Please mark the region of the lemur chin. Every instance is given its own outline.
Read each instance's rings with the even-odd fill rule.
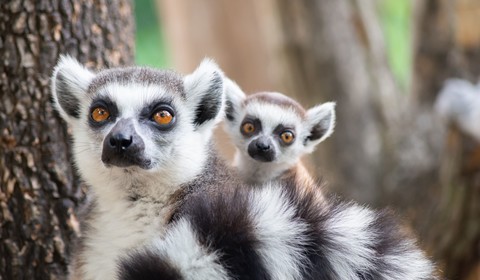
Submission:
[[[376,212],[355,204],[329,201],[328,208],[314,200],[316,189],[299,192],[299,182],[270,183],[259,189],[245,188],[218,157],[211,143],[212,130],[224,115],[225,92],[224,75],[215,63],[206,59],[191,75],[183,76],[172,71],[136,67],[111,69],[95,73],[85,68],[72,58],[62,57],[55,69],[52,79],[52,90],[55,106],[71,129],[75,162],[82,178],[89,186],[93,198],[81,221],[82,235],[70,266],[70,279],[342,279],[434,279],[433,266],[411,238],[402,231],[395,218],[386,212]]]

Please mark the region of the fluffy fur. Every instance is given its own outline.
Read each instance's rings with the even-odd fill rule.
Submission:
[[[320,202],[316,198],[317,189],[299,186],[296,180],[284,180],[281,185],[271,184],[259,189],[244,188],[217,157],[210,140],[213,127],[223,117],[224,97],[223,74],[213,62],[207,60],[193,73],[185,77],[170,71],[163,71],[144,68],[121,68],[92,73],[71,58],[63,57],[56,68],[52,80],[52,91],[56,107],[72,129],[75,161],[81,175],[90,187],[93,199],[81,224],[82,235],[71,266],[70,279],[433,279],[431,264],[410,238],[402,233],[392,217],[350,204]],[[102,159],[103,150],[109,148],[113,131],[132,143],[143,140],[132,153],[126,145],[124,150],[118,150],[119,156],[113,164]],[[157,126],[153,118],[159,108],[168,108],[175,116],[171,126]],[[108,119],[95,123],[91,114],[100,105],[111,113]]]
[[[82,236],[71,269],[71,279],[114,279],[116,274],[118,258],[162,232],[172,206],[172,196],[181,186],[198,178],[204,170],[208,156],[207,149],[214,125],[223,118],[223,73],[212,61],[206,60],[190,75],[184,77],[172,71],[158,70],[134,67],[113,69],[94,73],[85,68],[72,58],[62,57],[55,69],[52,79],[52,92],[57,109],[73,131],[73,147],[76,165],[82,177],[91,188],[93,201],[85,218],[82,222]],[[126,167],[110,166],[102,162],[102,148],[111,131],[127,120],[132,123],[137,137],[142,139],[144,148],[136,154],[138,161],[149,163],[142,166],[132,164]],[[167,130],[159,130],[151,120],[156,104],[166,104],[175,110],[175,125]],[[102,125],[93,125],[90,116],[92,108],[99,101],[110,109],[111,117]]]
[[[225,127],[237,149],[234,160],[234,164],[243,179],[250,184],[258,184],[291,176],[313,182],[300,161],[302,156],[312,152],[317,145],[333,133],[335,122],[335,103],[331,102],[325,103],[306,110],[294,100],[282,94],[273,92],[262,92],[247,96],[242,91],[232,80],[226,80],[227,115]],[[259,140],[263,139],[272,145],[270,151],[274,155],[271,159],[264,161],[254,157],[251,152],[252,144]],[[246,120],[253,120],[256,124],[256,132],[250,135],[241,132],[242,126]],[[285,129],[294,133],[295,138],[293,144],[285,145],[281,140],[280,135]]]
[[[149,258],[161,263],[150,276],[142,279],[168,279],[168,271],[175,270],[180,274],[182,279],[349,279],[353,280],[376,279],[436,279],[433,265],[415,245],[415,241],[404,232],[401,226],[395,222],[396,218],[389,211],[376,212],[352,203],[343,203],[333,199],[328,207],[323,207],[316,202],[315,194],[311,192],[299,192],[298,184],[291,182],[279,187],[273,183],[258,189],[240,189],[211,194],[200,192],[190,195],[178,210],[167,232],[167,238],[159,238],[122,260],[120,278],[124,280],[137,279],[130,276],[129,271],[142,271]],[[184,248],[175,251],[179,256],[172,257],[170,248]],[[202,260],[208,263],[205,267],[199,264],[199,255],[203,256]],[[184,259],[196,259],[186,263]],[[169,263],[169,267],[164,267],[162,263]],[[207,274],[216,277],[203,278]]]

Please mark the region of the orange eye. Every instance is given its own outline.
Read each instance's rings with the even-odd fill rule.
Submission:
[[[153,118],[157,124],[163,125],[167,125],[171,123],[173,119],[173,116],[169,111],[165,110],[160,110],[153,115]]]
[[[247,122],[242,125],[242,129],[244,133],[249,134],[253,133],[255,131],[255,127],[253,123],[249,122]]]
[[[287,144],[289,144],[293,142],[294,138],[294,134],[290,131],[286,131],[282,132],[280,136],[283,142]]]
[[[110,117],[110,113],[106,108],[102,107],[97,107],[92,111],[91,115],[92,119],[96,122],[101,122],[106,120]]]

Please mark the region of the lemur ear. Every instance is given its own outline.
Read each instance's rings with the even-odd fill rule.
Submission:
[[[209,59],[204,59],[196,70],[191,74],[186,76],[184,80],[184,86],[188,102],[195,114],[194,119],[194,123],[198,129],[203,129],[205,127],[213,126],[220,121],[223,116],[224,92],[224,75],[216,63]]]
[[[225,77],[225,84],[226,106],[226,117],[227,121],[232,122],[239,117],[238,114],[239,114],[246,96],[245,94],[235,82]]]
[[[335,122],[335,102],[328,102],[323,104],[316,106],[312,108],[307,111],[306,128],[308,131],[307,136],[305,140],[305,146],[310,148],[313,150],[314,147],[332,134],[334,130]]]
[[[88,86],[93,78],[94,74],[81,65],[78,61],[71,57],[62,55],[59,60],[59,61],[55,67],[51,80],[51,88],[55,106],[65,120],[69,122],[73,119],[79,119],[80,115],[80,101],[87,90]]]

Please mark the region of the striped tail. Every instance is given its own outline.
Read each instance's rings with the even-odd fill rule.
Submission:
[[[434,274],[434,266],[417,246],[414,240],[405,233],[392,214],[387,211],[377,212],[355,204],[333,201],[328,205],[318,203],[313,194],[299,191],[295,186],[267,186],[258,190],[245,189],[218,194],[213,197],[209,194],[196,194],[187,200],[170,226],[165,236],[154,241],[150,246],[137,250],[121,261],[119,276],[121,280],[142,279],[341,279],[354,280],[383,279],[387,280],[403,279],[417,280],[438,279]]]

